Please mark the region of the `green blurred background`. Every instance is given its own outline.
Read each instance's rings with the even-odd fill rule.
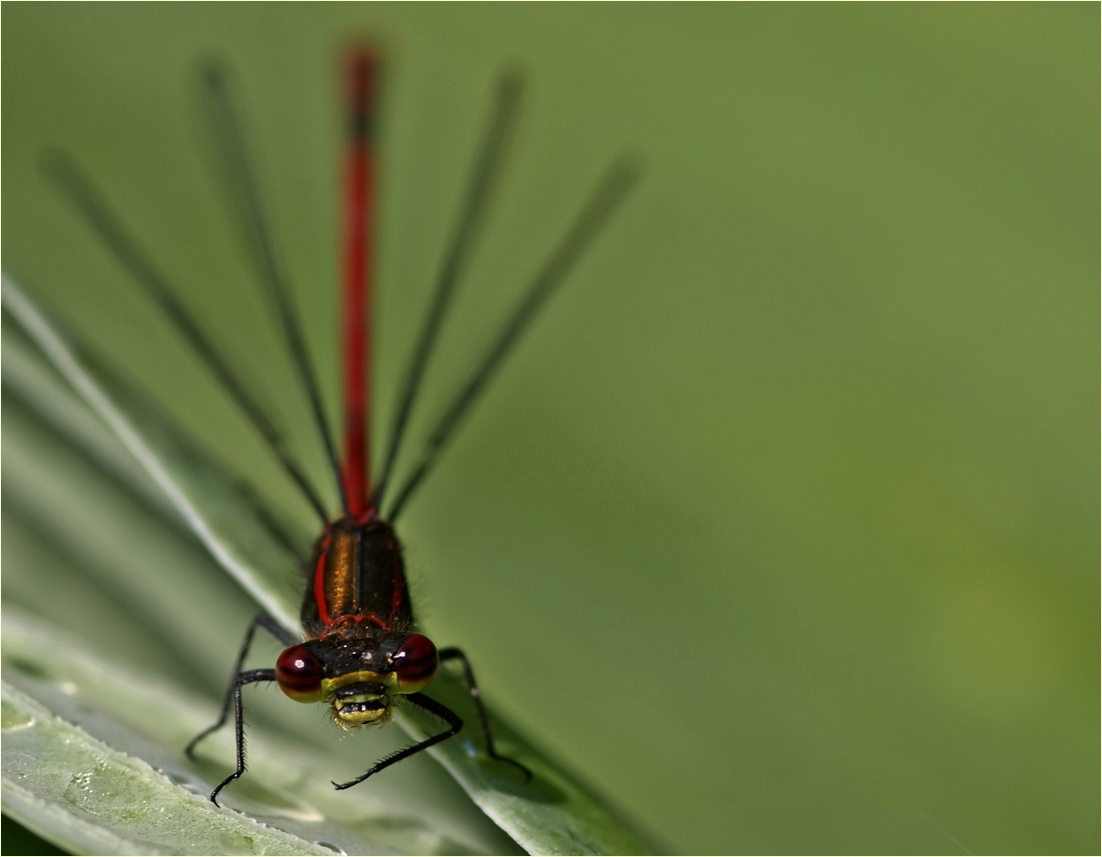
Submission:
[[[467,648],[495,705],[676,852],[1099,852],[1098,253],[1099,5],[714,5],[6,4],[3,35],[3,262],[152,391],[182,421],[293,514],[309,514],[190,356],[35,168],[39,152],[61,143],[89,167],[284,422],[315,473],[324,471],[287,367],[208,169],[195,94],[197,62],[221,54],[235,64],[266,192],[330,400],[334,402],[339,112],[335,62],[342,44],[360,34],[382,40],[389,54],[379,235],[379,419],[385,422],[465,178],[495,72],[503,60],[521,59],[533,83],[515,154],[421,404],[423,433],[612,154],[630,143],[647,157],[646,180],[514,357],[401,523],[412,573],[432,635]]]

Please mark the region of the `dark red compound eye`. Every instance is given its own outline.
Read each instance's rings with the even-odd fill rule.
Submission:
[[[415,693],[429,684],[434,676],[439,662],[436,646],[422,634],[412,634],[404,641],[394,657],[394,663],[400,691],[404,694]]]
[[[277,682],[284,693],[296,701],[307,702],[319,701],[321,694],[322,668],[320,661],[305,645],[294,645],[284,650],[277,660],[275,670]]]

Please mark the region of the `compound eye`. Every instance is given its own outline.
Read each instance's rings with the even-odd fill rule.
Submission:
[[[305,702],[320,702],[322,691],[322,666],[319,660],[305,645],[294,645],[284,650],[277,660],[275,670],[277,682],[285,694],[296,701]]]
[[[435,645],[426,636],[419,634],[412,634],[403,641],[393,660],[399,687],[399,692],[403,694],[412,694],[422,689],[430,683],[435,674],[439,660]]]

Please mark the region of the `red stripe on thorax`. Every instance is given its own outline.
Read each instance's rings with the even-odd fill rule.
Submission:
[[[320,621],[327,626],[331,624],[326,591],[326,571],[330,538],[327,537],[321,546],[315,568],[313,584],[314,599],[317,606]]]
[[[397,553],[395,553],[394,566],[392,572],[393,579],[392,596],[392,600],[388,623],[389,624],[393,622],[397,616],[405,595],[405,580],[400,560]]]

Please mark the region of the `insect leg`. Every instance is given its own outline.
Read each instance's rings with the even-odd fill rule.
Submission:
[[[285,645],[291,645],[296,641],[274,619],[265,613],[261,613],[254,618],[245,635],[232,671],[219,718],[213,725],[204,730],[191,740],[185,749],[185,755],[194,760],[194,749],[201,740],[221,728],[225,723],[228,717],[230,705],[236,694],[239,708],[240,693],[239,678],[247,673],[242,673],[242,667],[250,649],[256,630],[262,626]],[[237,746],[242,747],[240,739]],[[258,681],[263,679],[253,679]]]
[[[217,797],[221,790],[244,773],[246,766],[246,756],[243,711],[241,688],[247,684],[266,681],[275,681],[275,669],[259,669],[240,673],[235,678],[232,688],[232,696],[234,704],[235,719],[236,755],[237,762],[235,771],[216,786],[209,796],[210,801],[218,806]]]
[[[463,728],[463,720],[454,712],[442,704],[420,693],[414,693],[405,697],[412,703],[444,720],[449,725],[447,730],[396,752],[379,761],[366,772],[353,780],[343,783],[333,782],[334,787],[340,791],[356,785],[382,770],[402,760],[418,753],[457,734]]]
[[[441,663],[451,660],[460,661],[470,695],[478,711],[488,755],[494,758],[511,764],[523,771],[527,780],[531,780],[533,774],[526,766],[508,757],[498,753],[495,746],[488,718],[474,674],[469,661],[461,649],[453,646],[439,650],[439,656]]]

